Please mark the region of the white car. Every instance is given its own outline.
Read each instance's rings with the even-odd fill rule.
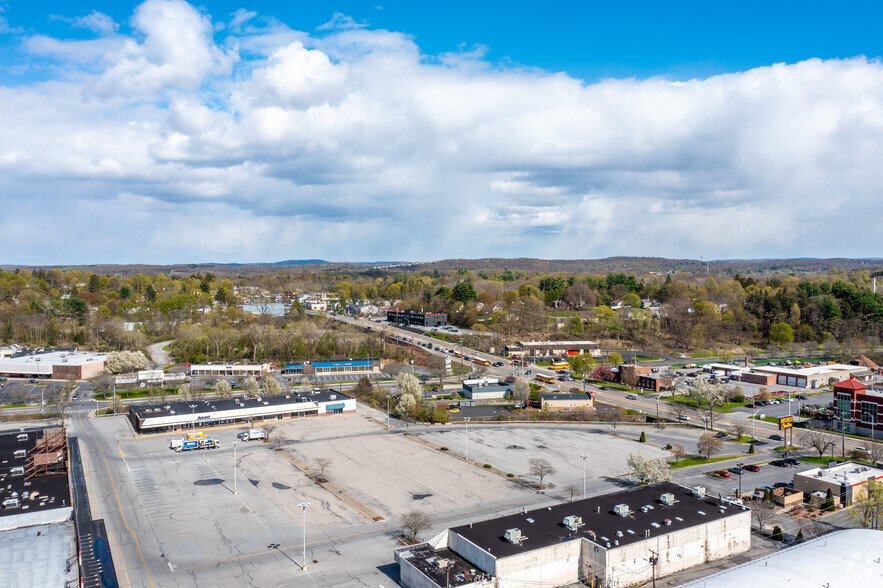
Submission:
[[[728,496],[720,499],[722,502],[736,506],[743,507],[743,501],[735,496]]]
[[[690,421],[690,416],[686,415],[679,415],[679,420],[686,421]]]

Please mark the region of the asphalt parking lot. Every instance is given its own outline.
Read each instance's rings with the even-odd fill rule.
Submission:
[[[27,381],[18,380],[6,381],[0,389],[0,405],[27,404],[34,404],[39,405],[41,401],[41,393],[47,402],[51,395],[53,386],[60,386],[56,383],[48,383],[44,382],[36,384],[31,384]]]

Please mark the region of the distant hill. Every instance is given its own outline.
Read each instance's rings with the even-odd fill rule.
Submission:
[[[883,275],[883,259],[865,259],[834,258],[826,259],[800,258],[795,259],[713,260],[670,259],[657,257],[622,257],[597,259],[571,260],[563,259],[507,258],[450,259],[427,262],[378,261],[372,262],[334,262],[318,259],[292,260],[257,263],[200,263],[161,265],[153,264],[117,264],[20,266],[10,265],[0,266],[8,270],[18,267],[76,269],[102,274],[131,275],[138,273],[153,275],[161,273],[178,276],[209,272],[220,276],[277,272],[368,273],[378,275],[407,272],[449,272],[463,269],[473,272],[499,273],[508,270],[530,273],[549,273],[558,272],[604,274],[608,273],[665,274],[682,272],[701,274],[708,270],[710,274],[781,275],[822,273],[833,269],[846,270],[867,270],[873,274]]]

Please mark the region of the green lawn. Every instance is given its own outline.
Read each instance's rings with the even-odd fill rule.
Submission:
[[[677,463],[669,462],[669,466],[673,469],[698,465],[709,464],[734,459],[743,456],[732,456],[714,457],[708,460],[699,456],[692,456],[694,457],[681,458]]]
[[[809,457],[801,456],[799,461],[821,465],[827,465],[831,460],[839,463],[844,462],[857,462],[869,465],[874,465],[869,461],[860,459],[856,460],[850,458],[836,457],[832,458],[828,456],[821,458],[814,456]]]
[[[639,361],[658,361],[662,358],[659,357],[645,356],[636,356],[636,360]]]
[[[704,407],[697,407],[695,402],[691,399],[683,395],[679,394],[672,398],[673,397],[669,394],[661,397],[661,400],[668,402],[679,404],[695,408],[706,408]],[[719,412],[723,413],[730,412],[735,408],[744,406],[744,401],[742,402],[729,402],[719,406],[715,406],[715,412]]]
[[[160,389],[134,389],[136,390],[124,391],[117,391],[115,396],[125,399],[145,398],[151,396],[151,391],[153,397],[161,397]],[[107,393],[95,395],[95,400],[108,400],[113,398],[114,394],[112,393]],[[179,393],[177,388],[165,388],[165,392],[167,396],[175,396]]]

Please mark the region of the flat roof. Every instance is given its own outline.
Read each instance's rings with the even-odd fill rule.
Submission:
[[[430,579],[438,586],[446,586],[450,588],[455,588],[462,585],[473,584],[477,578],[486,577],[484,573],[476,569],[474,565],[449,549],[434,549],[429,545],[424,543],[398,550],[400,556],[408,561]],[[443,568],[437,564],[437,560],[446,560]]]
[[[168,416],[172,414],[181,415],[215,413],[228,410],[237,410],[267,406],[281,406],[307,402],[314,402],[318,403],[350,400],[351,397],[332,389],[314,390],[303,393],[294,392],[288,395],[250,397],[246,396],[241,396],[224,399],[217,399],[186,401],[170,401],[165,403],[149,404],[130,404],[129,406],[139,419]],[[242,402],[245,406],[241,407],[238,402]]]
[[[883,469],[854,462],[846,462],[833,467],[820,467],[811,469],[795,474],[795,476],[800,476],[805,478],[809,478],[839,485],[845,482],[851,486],[865,482],[870,478],[878,479],[883,478]]]
[[[742,507],[729,506],[710,496],[699,498],[692,495],[689,489],[669,482],[664,482],[549,507],[452,528],[452,532],[460,535],[496,558],[504,558],[579,538],[585,539],[604,548],[614,548],[617,540],[621,546],[645,540],[647,531],[650,537],[657,537],[746,512]],[[563,525],[564,518],[573,515],[581,517],[584,524],[575,533]],[[527,539],[518,544],[511,543],[504,538],[505,531],[518,528]],[[620,504],[628,505],[630,514],[624,518],[615,514],[614,507]],[[667,493],[674,494],[675,503],[669,506],[660,502],[660,496]],[[644,506],[652,507],[642,512]]]
[[[61,523],[46,524],[15,529],[0,532],[0,568],[3,572],[4,585],[20,588],[43,588],[49,586],[65,586],[77,584],[79,570],[76,564],[77,549],[75,528],[72,520]],[[67,565],[70,559],[74,559],[74,565]]]
[[[0,434],[0,502],[13,497],[16,492],[21,505],[17,508],[0,508],[0,517],[5,517],[60,508],[71,507],[67,472],[38,476],[26,480],[26,475],[12,475],[13,468],[22,467],[26,470],[39,436],[42,441],[43,428],[33,428],[8,433]],[[15,458],[16,450],[24,450],[28,452],[26,458]],[[27,440],[18,441],[18,436],[27,434]],[[26,491],[30,493],[29,498],[24,499],[22,494]],[[44,430],[53,432],[61,429],[56,427]],[[64,459],[68,459],[65,452]]]
[[[0,372],[7,366],[25,366],[33,364],[56,364],[82,365],[106,361],[108,354],[85,351],[80,351],[75,348],[66,348],[64,349],[36,350],[26,349],[15,353],[8,357],[0,358]]]
[[[585,393],[544,393],[539,396],[543,400],[579,400],[590,399],[593,397],[587,392]]]
[[[883,555],[883,534],[879,530],[861,529],[847,529],[833,532],[724,571],[681,585],[684,588],[742,588],[746,586],[828,586],[832,588],[845,588],[879,586],[881,581],[879,560]]]

